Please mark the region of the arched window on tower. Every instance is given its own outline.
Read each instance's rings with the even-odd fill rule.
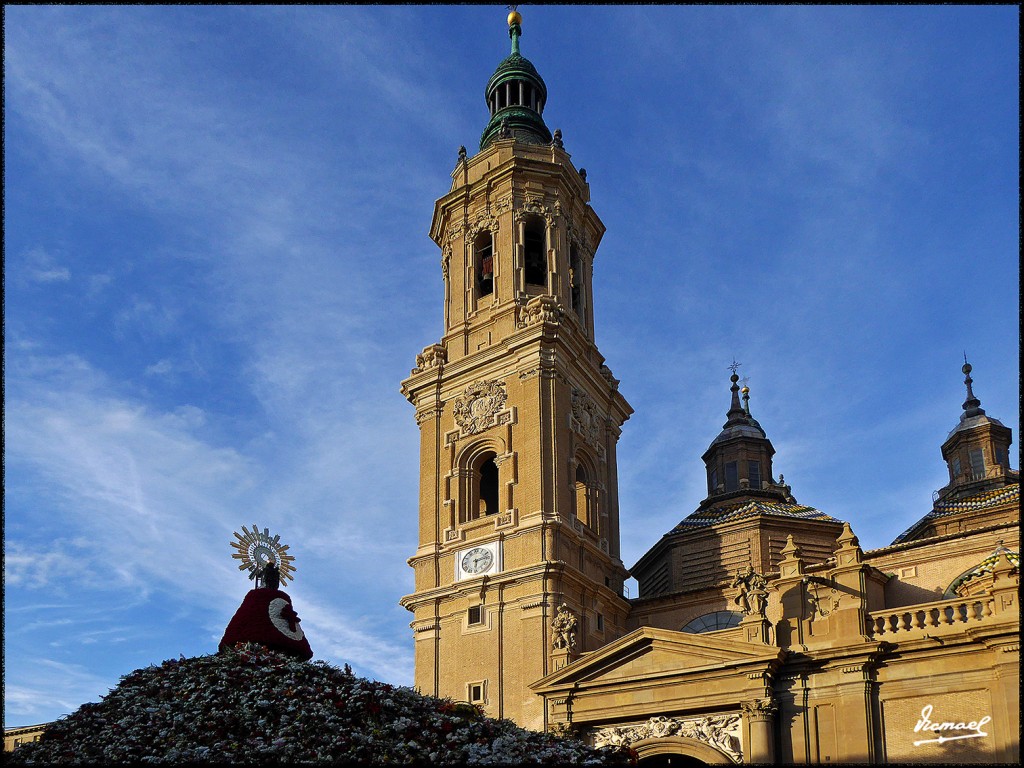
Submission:
[[[590,511],[589,507],[590,497],[587,480],[587,474],[585,469],[582,464],[578,464],[576,468],[574,489],[576,513],[577,518],[581,523],[590,525]]]
[[[571,295],[571,303],[573,311],[582,319],[584,318],[583,295],[583,281],[582,262],[579,256],[577,245],[573,244],[570,247],[570,273]]]
[[[492,452],[488,452],[481,455],[475,464],[473,478],[477,493],[475,495],[476,506],[474,518],[498,513],[499,497],[498,466],[495,462],[496,454]]]
[[[524,251],[525,281],[527,285],[545,286],[547,282],[547,262],[545,250],[545,239],[544,225],[542,220],[534,217],[527,220],[524,227]]]
[[[474,242],[475,264],[476,269],[477,297],[492,295],[494,288],[493,239],[491,231],[484,231],[477,236]]]

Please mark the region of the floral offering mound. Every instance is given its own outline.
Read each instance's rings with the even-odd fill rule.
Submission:
[[[595,750],[577,740],[523,730],[510,721],[485,718],[478,708],[355,676],[347,666],[342,670],[320,661],[307,662],[248,643],[214,655],[168,661],[129,673],[101,702],[87,704],[51,725],[37,743],[25,745],[6,756],[14,764],[86,763],[341,763],[532,764],[628,765],[630,755],[621,748]]]

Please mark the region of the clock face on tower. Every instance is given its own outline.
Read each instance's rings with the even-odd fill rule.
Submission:
[[[459,552],[456,558],[456,580],[493,572],[499,570],[498,553],[498,542],[475,546]]]
[[[489,550],[481,547],[477,547],[470,550],[463,555],[461,563],[463,572],[469,574],[478,574],[488,570],[493,562],[493,553]]]

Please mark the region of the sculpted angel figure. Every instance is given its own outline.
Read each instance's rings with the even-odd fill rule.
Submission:
[[[577,620],[566,604],[562,603],[559,607],[551,626],[553,635],[552,645],[553,649],[574,649],[576,645],[576,632]]]
[[[743,571],[738,571],[731,585],[732,588],[740,588],[733,600],[744,615],[755,614],[764,617],[766,612],[768,594],[767,587],[767,581],[764,576],[756,573],[750,565]]]

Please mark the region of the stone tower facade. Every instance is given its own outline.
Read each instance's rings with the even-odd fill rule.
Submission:
[[[490,79],[486,92],[490,118],[475,157],[460,149],[450,192],[436,202],[430,235],[440,249],[444,288],[444,336],[423,350],[401,390],[415,407],[420,436],[419,545],[409,562],[415,573],[415,591],[401,601],[414,614],[415,682],[422,692],[480,704],[490,716],[511,718],[524,727],[543,729],[549,720],[542,698],[529,693],[529,684],[624,634],[629,606],[622,593],[627,572],[620,559],[615,446],[623,423],[632,411],[594,343],[593,260],[605,228],[591,207],[585,173],[572,165],[558,131],[551,135],[542,118],[547,89],[534,66],[519,53],[520,19],[515,11],[508,17],[512,51]]]

